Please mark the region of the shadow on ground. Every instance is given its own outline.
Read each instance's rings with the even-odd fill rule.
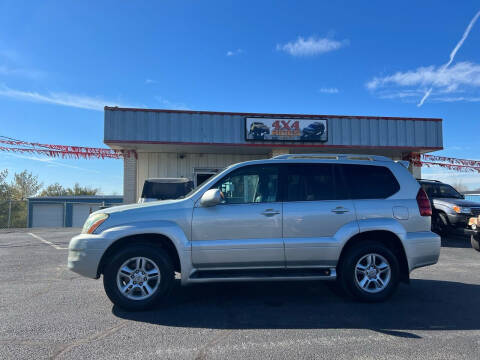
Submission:
[[[329,329],[333,328],[370,329],[394,336],[416,338],[420,337],[407,331],[410,330],[480,330],[480,314],[476,310],[480,296],[480,286],[455,282],[428,280],[412,280],[410,285],[401,285],[393,298],[384,303],[373,304],[359,303],[337,295],[333,290],[331,285],[321,282],[290,282],[206,284],[181,287],[177,284],[168,301],[153,311],[132,313],[113,307],[113,314],[121,318],[165,326],[224,329]]]
[[[457,231],[459,232],[452,233],[447,236],[449,237],[442,237],[441,242],[441,246],[443,247],[454,248],[471,248],[470,235],[470,233],[462,232]]]

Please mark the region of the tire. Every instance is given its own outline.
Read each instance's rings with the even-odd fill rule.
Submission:
[[[399,270],[399,261],[392,251],[381,243],[374,241],[365,241],[359,243],[348,249],[341,262],[339,268],[339,283],[346,293],[354,298],[363,302],[379,302],[384,301],[391,297],[398,285],[400,277]],[[375,269],[371,269],[368,265],[369,255],[374,255]],[[356,271],[357,265],[371,270]],[[360,285],[364,279],[366,279],[364,287]],[[385,262],[389,269],[383,266]],[[375,273],[379,275],[374,278]],[[384,283],[383,287],[378,285]]]
[[[432,231],[436,233],[441,236],[445,236],[452,232],[452,228],[450,224],[446,215],[446,214],[440,212],[438,213],[432,217]]]
[[[137,311],[146,310],[154,306],[167,296],[174,282],[174,267],[172,261],[166,252],[161,248],[153,246],[138,244],[140,245],[131,245],[118,251],[105,266],[103,281],[105,291],[112,303],[123,309],[131,311]],[[123,292],[120,290],[120,286],[124,286],[125,284],[131,288]],[[158,277],[155,277],[155,273],[158,273]],[[124,271],[120,271],[123,267]]]
[[[471,236],[471,245],[473,249],[480,252],[480,234],[476,234],[478,235],[476,237],[473,233]]]

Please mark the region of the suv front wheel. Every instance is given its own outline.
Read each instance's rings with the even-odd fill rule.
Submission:
[[[452,231],[452,227],[450,224],[446,214],[441,212],[432,215],[432,231],[436,233],[441,236],[443,236],[447,235]]]
[[[475,232],[477,233],[471,234],[471,244],[473,249],[480,252],[480,234],[479,232]]]
[[[398,286],[399,278],[399,265],[398,260],[391,250],[379,242],[367,241],[356,244],[350,248],[346,254],[340,265],[339,281],[344,290],[350,295],[362,301],[369,302],[376,302],[383,301],[389,298]]]
[[[131,245],[116,253],[106,265],[104,273],[104,287],[107,295],[114,304],[124,309],[136,311],[149,309],[167,295],[174,281],[174,268],[171,260],[168,255],[163,249],[147,245]]]

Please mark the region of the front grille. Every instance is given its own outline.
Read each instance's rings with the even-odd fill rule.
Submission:
[[[471,208],[472,214],[475,216],[480,216],[480,208]]]

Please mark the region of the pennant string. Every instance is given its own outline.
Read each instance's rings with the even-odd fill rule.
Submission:
[[[114,149],[50,144],[45,144],[33,142],[29,142],[0,136],[0,144],[8,146],[0,146],[0,151],[9,152],[37,154],[57,158],[92,159],[113,159],[128,158],[133,156],[137,159],[137,154],[135,150],[120,150]],[[461,172],[476,172],[480,173],[480,160],[463,159],[434,155],[413,153],[405,160],[409,160],[412,165],[419,167],[440,167]]]

